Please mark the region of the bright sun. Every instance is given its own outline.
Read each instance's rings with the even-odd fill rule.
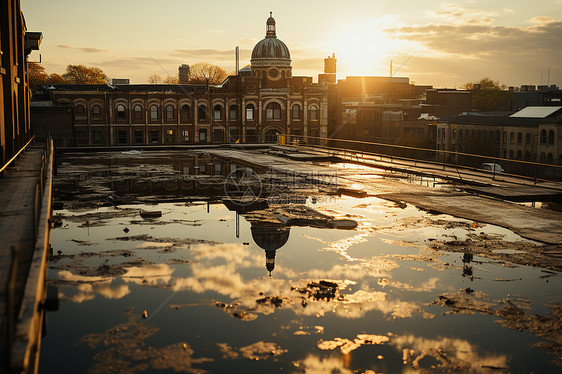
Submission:
[[[351,24],[339,31],[334,39],[336,56],[338,59],[338,72],[345,76],[350,75],[389,75],[389,66],[392,55],[400,52],[400,42],[389,38],[381,28],[369,23],[364,22]]]

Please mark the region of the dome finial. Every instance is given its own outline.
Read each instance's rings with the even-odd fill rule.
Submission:
[[[266,25],[266,37],[276,37],[276,27],[275,20],[272,16],[272,12],[270,12],[270,16],[267,20]]]

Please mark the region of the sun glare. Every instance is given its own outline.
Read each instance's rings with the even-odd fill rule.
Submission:
[[[393,55],[400,53],[402,45],[401,41],[390,39],[383,30],[382,27],[366,22],[361,23],[349,24],[346,27],[339,30],[335,38],[335,50],[338,61],[338,73],[345,75],[389,75],[389,71],[390,61]]]

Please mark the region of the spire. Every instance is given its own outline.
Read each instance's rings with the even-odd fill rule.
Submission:
[[[270,16],[267,20],[266,25],[266,37],[276,37],[276,25],[275,20],[272,16],[272,12],[270,12]]]

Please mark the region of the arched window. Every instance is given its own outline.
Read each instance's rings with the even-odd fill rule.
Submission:
[[[134,119],[138,120],[142,119],[142,109],[141,105],[138,105],[138,104],[134,106],[133,111]]]
[[[513,144],[515,141],[515,134],[516,133],[512,132],[510,134],[510,144]]]
[[[540,135],[540,142],[541,144],[545,144],[546,142],[546,130],[542,129],[544,130],[541,130]]]
[[[98,119],[101,117],[101,106],[99,105],[94,105],[92,108],[92,117]]]
[[[525,144],[530,144],[531,140],[530,141],[531,137],[529,133],[526,133],[525,138]]]
[[[126,118],[126,115],[125,106],[121,104],[120,103],[117,107],[117,118],[123,120],[127,119]]]
[[[174,107],[171,105],[167,105],[166,108],[166,118],[169,119],[174,119]]]
[[[246,107],[246,120],[254,120],[254,114],[255,106],[252,104],[248,104]]]
[[[266,107],[266,118],[269,119],[281,119],[281,108],[280,104],[275,102],[270,102]]]
[[[76,107],[76,115],[79,116],[84,116],[85,114],[85,109],[84,105],[80,104],[79,103]]]
[[[221,105],[218,104],[214,106],[213,111],[213,116],[214,120],[221,120],[221,109],[222,109]]]
[[[182,119],[184,120],[188,120],[190,117],[190,109],[189,105],[185,104],[183,105],[182,105],[180,113]]]
[[[229,110],[229,118],[232,120],[236,120],[237,118],[237,105],[230,105]]]
[[[549,130],[548,135],[548,143],[549,145],[553,145],[554,144],[555,134],[553,130]]]
[[[150,116],[151,120],[157,120],[158,118],[158,106],[156,105],[151,105],[150,108]]]
[[[523,140],[523,136],[521,132],[520,131],[517,135],[517,144],[522,144]]]
[[[310,119],[313,120],[317,120],[318,118],[318,108],[315,106],[311,106],[310,109]]]
[[[300,105],[298,104],[294,104],[292,107],[292,119],[298,120],[299,118],[300,120],[301,114]]]
[[[206,120],[206,106],[202,104],[198,106],[198,119],[201,120]]]

